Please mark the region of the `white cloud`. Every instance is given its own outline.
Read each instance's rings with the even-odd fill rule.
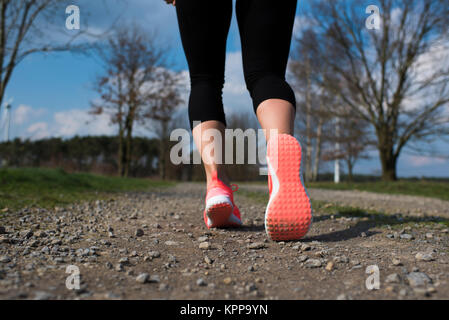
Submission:
[[[13,109],[13,124],[20,125],[21,125],[28,121],[41,115],[45,112],[43,109],[35,109],[30,106],[21,104],[17,108]]]
[[[50,133],[48,129],[48,124],[45,122],[38,122],[29,126],[26,131],[29,135],[30,140],[37,140],[46,138],[50,136]]]
[[[90,115],[89,110],[71,109],[73,110],[63,111],[55,113],[53,117],[54,121],[51,128],[52,135],[63,137],[71,137],[75,135],[111,135],[116,133],[115,126],[111,125],[109,116],[105,115],[106,114],[96,116]]]

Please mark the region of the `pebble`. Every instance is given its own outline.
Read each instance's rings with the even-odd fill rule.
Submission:
[[[300,248],[302,252],[303,251],[307,251],[311,250],[311,246],[307,244],[302,244]]]
[[[401,234],[400,237],[402,239],[408,240],[412,240],[415,238],[410,234]]]
[[[148,253],[150,258],[159,258],[161,255],[159,251],[151,251]]]
[[[202,236],[198,238],[197,241],[200,242],[205,242],[209,239],[208,238],[207,236]]]
[[[317,268],[322,266],[322,264],[320,260],[318,259],[308,259],[306,263],[305,264],[306,267],[309,268]]]
[[[139,229],[136,230],[135,235],[135,236],[140,237],[144,235],[144,231],[143,230],[139,228]]]
[[[207,285],[206,281],[202,278],[199,278],[196,282],[197,285],[200,286],[207,286]]]
[[[415,255],[415,259],[418,261],[423,261],[427,262],[435,260],[434,255],[432,252],[419,252]]]
[[[400,283],[400,277],[397,273],[393,273],[393,274],[388,275],[386,278],[385,282],[388,283]]]
[[[427,274],[426,274],[422,272],[410,272],[406,277],[406,278],[408,282],[411,287],[417,287],[424,286],[428,284],[432,283],[432,281]]]
[[[210,248],[210,246],[209,242],[202,242],[199,244],[199,248],[203,250],[206,250]]]
[[[0,262],[3,263],[7,263],[11,261],[11,258],[8,256],[5,255],[0,257]]]
[[[150,277],[148,273],[143,273],[139,274],[136,278],[136,282],[144,284],[145,283],[147,283]]]
[[[308,260],[309,257],[306,255],[300,255],[298,258],[299,262],[306,262],[304,261]]]
[[[332,262],[328,262],[325,268],[325,270],[330,271],[332,271],[334,266],[334,263]]]
[[[395,266],[401,266],[402,264],[402,263],[399,259],[395,258],[392,259],[392,264]]]
[[[232,279],[229,277],[227,277],[223,279],[223,283],[226,285],[228,285],[232,283]]]
[[[53,295],[47,292],[43,291],[39,291],[35,292],[34,300],[49,300],[53,298]]]
[[[204,259],[205,262],[210,265],[211,264],[213,263],[213,260],[207,256],[205,256]]]
[[[5,227],[1,226],[0,227],[0,234],[6,234],[6,230]]]
[[[166,240],[165,245],[170,246],[177,246],[178,244],[178,242],[174,241],[167,241]]]
[[[265,243],[261,242],[254,242],[256,243],[252,243],[247,246],[248,249],[262,249],[266,248],[266,247]]]

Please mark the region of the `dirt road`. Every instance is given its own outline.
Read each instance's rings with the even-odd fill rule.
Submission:
[[[50,210],[28,209],[4,214],[0,221],[0,299],[335,299],[449,299],[449,244],[447,219],[443,217],[417,217],[381,214],[367,215],[361,210],[334,212],[329,204],[315,208],[313,226],[304,240],[282,243],[271,242],[267,239],[263,224],[265,205],[255,194],[263,194],[263,190],[246,185],[234,196],[241,210],[245,227],[228,230],[207,230],[202,219],[204,188],[197,184],[180,184],[175,187],[151,192],[114,195],[110,199]],[[80,290],[70,290],[66,287],[67,265],[77,266],[81,279]],[[379,267],[380,289],[367,290],[366,279],[377,274],[366,274],[367,266]],[[323,196],[331,202],[331,195]]]

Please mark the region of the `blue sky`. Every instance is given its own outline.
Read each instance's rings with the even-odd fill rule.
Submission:
[[[87,113],[90,102],[98,96],[91,88],[95,76],[102,70],[92,57],[65,53],[43,55],[33,55],[24,60],[16,69],[6,92],[7,99],[13,97],[12,136],[35,139],[53,136],[70,137],[74,135],[101,134],[115,134],[115,128],[109,125],[109,120],[105,117],[93,119]],[[171,45],[170,59],[173,63],[173,68],[179,71],[188,69],[183,53],[178,32],[174,7],[166,5],[163,0],[131,0],[127,2],[122,0],[92,1],[84,0],[82,1],[67,1],[67,5],[78,4],[81,11],[81,28],[86,27],[83,22],[88,20],[91,30],[106,30],[117,18],[120,23],[133,21],[147,28],[156,28],[162,41]],[[241,109],[252,113],[252,105],[244,83],[241,67],[240,42],[237,26],[234,15],[228,39],[227,67],[224,94],[225,112],[231,113]],[[415,156],[403,154],[399,160],[398,171],[399,176],[449,176],[449,160]],[[379,174],[380,168],[377,153],[373,151],[373,159],[358,162],[355,169],[356,173]],[[300,28],[305,20],[301,13],[304,9],[301,5],[308,1],[300,1],[296,28]],[[4,117],[0,119],[0,141],[4,139],[3,124]],[[65,12],[61,12],[61,28],[64,28]],[[447,150],[449,145],[440,143],[435,146]]]

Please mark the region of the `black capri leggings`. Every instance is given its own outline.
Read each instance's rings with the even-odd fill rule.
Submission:
[[[189,102],[189,116],[191,128],[193,128],[193,121],[202,121],[217,120],[226,125],[222,99],[225,69],[226,43],[232,15],[232,0],[177,0],[176,4],[179,27],[183,46],[188,63],[190,72],[191,90]],[[252,98],[254,111],[264,100],[277,98],[289,101],[296,109],[296,102],[294,92],[285,80],[285,75],[289,53],[296,8],[297,0],[236,0],[236,13],[240,33],[244,73],[246,84]]]

